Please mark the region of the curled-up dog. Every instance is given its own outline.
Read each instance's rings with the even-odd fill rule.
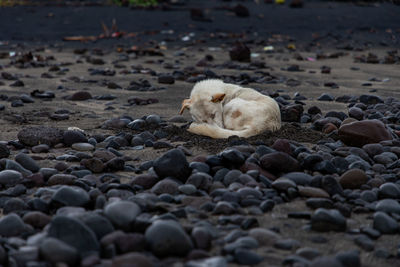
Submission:
[[[185,109],[189,110],[194,122],[190,126],[188,130],[192,133],[207,136],[214,138],[227,138],[234,135],[241,137],[248,137],[259,134],[265,131],[275,131],[281,128],[281,118],[279,106],[275,100],[250,88],[245,88],[237,85],[225,83],[221,80],[211,79],[213,80],[206,80],[196,83],[191,92],[190,99],[184,99],[180,113],[181,115]]]

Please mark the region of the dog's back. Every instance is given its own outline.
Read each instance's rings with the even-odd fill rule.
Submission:
[[[204,80],[196,83],[191,92],[190,98],[193,102],[194,101],[202,99],[209,100],[213,95],[221,93],[224,93],[226,85],[222,80],[214,79],[207,79],[209,80]]]

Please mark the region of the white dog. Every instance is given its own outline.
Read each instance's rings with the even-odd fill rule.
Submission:
[[[248,137],[259,134],[265,130],[275,131],[281,128],[281,118],[279,106],[275,100],[250,88],[244,88],[237,85],[224,83],[222,80],[211,79],[196,83],[191,92],[190,99],[184,99],[180,113],[181,115],[185,109],[189,109],[194,121],[190,126],[188,130],[193,133],[208,136],[214,138],[227,138],[234,135],[241,137]]]

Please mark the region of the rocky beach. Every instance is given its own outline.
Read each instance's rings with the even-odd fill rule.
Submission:
[[[0,266],[58,266],[156,266],[213,267],[236,266],[351,267],[400,266],[400,12],[400,6],[394,2],[320,1],[288,1],[280,5],[270,1],[172,1],[162,1],[155,7],[119,6],[89,1],[32,2],[28,5],[0,6],[0,210]],[[191,122],[189,112],[178,115],[182,100],[188,97],[195,83],[205,79],[219,79],[253,89],[276,99],[281,109],[282,128],[275,132],[267,132],[248,138],[213,139],[188,133],[187,129]]]

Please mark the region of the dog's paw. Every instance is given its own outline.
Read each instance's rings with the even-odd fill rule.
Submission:
[[[213,138],[215,138],[216,134],[218,131],[218,127],[204,123],[192,123],[189,128],[188,131],[194,134],[212,137]]]
[[[202,127],[201,124],[193,122],[194,123],[191,123],[188,129],[189,132],[197,134]]]

